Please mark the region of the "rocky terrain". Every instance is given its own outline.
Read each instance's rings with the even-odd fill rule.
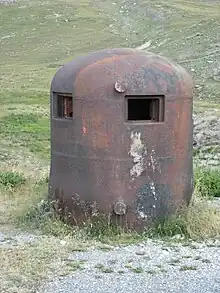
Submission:
[[[11,4],[16,2],[16,0],[0,0],[0,4],[10,5]]]
[[[194,161],[199,165],[203,166],[220,167],[220,123],[219,110],[212,109],[214,110],[194,115]]]

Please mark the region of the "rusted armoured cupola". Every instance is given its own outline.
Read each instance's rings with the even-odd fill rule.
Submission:
[[[192,131],[193,127],[192,114],[193,83],[189,74],[181,67],[160,56],[147,52],[129,49],[110,49],[92,53],[86,56],[79,57],[59,69],[53,79],[51,87],[51,150],[50,195],[54,200],[58,200],[63,213],[67,213],[76,224],[88,217],[99,214],[109,215],[113,221],[117,220],[136,229],[147,227],[154,218],[162,218],[173,213],[182,203],[189,203],[192,193]]]

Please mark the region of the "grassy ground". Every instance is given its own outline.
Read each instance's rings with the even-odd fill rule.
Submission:
[[[50,153],[49,126],[49,90],[51,80],[58,67],[76,56],[94,50],[110,47],[136,47],[148,42],[150,51],[162,54],[177,61],[188,69],[195,77],[197,87],[195,93],[195,112],[201,112],[205,110],[215,108],[219,109],[220,83],[213,79],[214,69],[219,66],[220,50],[220,4],[216,1],[185,1],[173,0],[165,1],[149,0],[123,1],[118,4],[110,0],[100,1],[85,0],[75,1],[55,0],[51,1],[41,0],[37,1],[19,0],[16,3],[8,6],[0,5],[0,64],[1,68],[0,85],[0,174],[13,171],[21,172],[26,180],[21,186],[14,188],[0,187],[0,222],[3,229],[12,228],[19,216],[26,215],[26,211],[34,211],[37,205],[47,192],[45,180],[48,174]],[[55,226],[49,222],[43,226],[44,232],[52,231],[51,236],[47,239],[42,238],[41,244],[36,248],[28,244],[14,250],[4,248],[0,248],[0,261],[3,268],[0,279],[0,284],[8,283],[4,285],[11,290],[6,292],[31,292],[29,285],[34,287],[47,271],[48,262],[54,260],[61,249],[60,239],[69,233],[65,227],[59,225]],[[75,238],[67,240],[68,248],[63,249],[63,255],[67,254],[71,248]],[[12,284],[15,279],[18,285],[15,289]],[[30,264],[26,269],[24,267],[29,260]],[[215,213],[212,220],[216,223]],[[49,247],[55,247],[52,252]]]

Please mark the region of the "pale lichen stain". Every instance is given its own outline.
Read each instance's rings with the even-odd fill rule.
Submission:
[[[130,148],[129,155],[133,157],[133,161],[134,165],[133,166],[130,170],[130,176],[134,177],[138,177],[142,174],[145,169],[145,158],[147,154],[147,150],[144,144],[142,143],[141,138],[141,133],[137,132],[131,132],[131,143]]]
[[[155,152],[153,149],[150,156],[150,158],[153,171],[154,172],[155,172],[157,163],[156,158]]]
[[[159,171],[160,174],[161,172],[161,170],[157,160],[156,153],[154,149],[153,148],[150,154],[150,161],[148,165],[148,166],[152,168],[153,172],[157,171],[155,170]]]
[[[150,217],[146,214],[143,213],[145,212],[139,211],[138,211],[138,217],[142,219],[142,220],[146,220]]]
[[[155,199],[156,199],[156,191],[154,182],[152,181],[150,184],[150,188]]]

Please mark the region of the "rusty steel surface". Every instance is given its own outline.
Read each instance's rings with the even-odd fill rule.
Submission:
[[[118,221],[124,225],[137,229],[141,229],[150,225],[155,218],[162,218],[173,213],[183,204],[188,204],[191,198],[193,187],[192,143],[193,135],[192,107],[193,83],[191,78],[184,68],[160,56],[147,52],[130,49],[110,49],[92,53],[86,56],[79,57],[59,69],[53,79],[51,86],[51,162],[49,192],[52,200],[58,200],[62,213],[68,213],[73,223],[77,224],[89,217],[101,214],[109,215],[113,221]],[[126,117],[128,109],[126,103],[127,96],[142,96],[163,97],[161,121],[128,121]],[[56,94],[73,94],[72,118],[68,119],[58,118],[54,115],[57,105]]]

